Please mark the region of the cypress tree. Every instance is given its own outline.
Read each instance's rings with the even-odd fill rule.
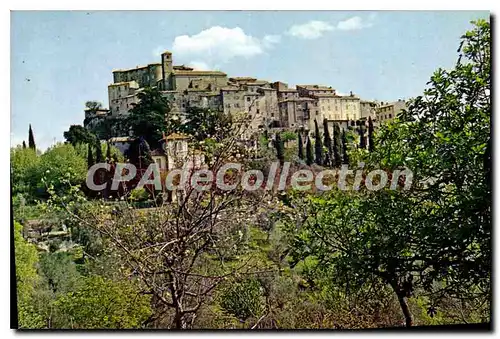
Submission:
[[[24,140],[23,140],[22,144],[22,148],[25,149],[26,149],[26,144]]]
[[[32,128],[30,123],[29,128],[29,136],[28,145],[30,149],[36,150],[36,147],[33,133]]]
[[[319,128],[316,119],[315,122],[315,160],[316,164],[321,165],[323,165],[323,147],[320,134],[319,132]]]
[[[333,153],[334,159],[333,159],[335,167],[340,167],[341,163],[342,163],[340,153],[340,129],[338,123],[335,123],[333,131]]]
[[[330,166],[331,165],[332,153],[332,140],[329,133],[328,126],[328,122],[326,118],[323,120],[324,136],[324,144],[327,150],[325,157],[324,165],[326,166]]]
[[[96,148],[96,163],[102,163],[103,161],[103,156],[102,151],[101,144],[99,140],[98,139],[95,146]]]
[[[298,155],[299,159],[304,160],[304,155],[303,144],[302,135],[301,131],[298,131]]]
[[[345,131],[343,128],[342,135],[342,151],[343,155],[342,160],[342,164],[349,164],[349,159],[347,153],[347,143]]]
[[[88,168],[89,168],[94,165],[94,160],[92,152],[92,148],[90,144],[88,144],[88,148],[87,161]]]
[[[360,142],[360,148],[365,149],[366,149],[365,129],[365,127],[362,123],[359,127]]]
[[[147,169],[152,162],[153,164],[153,159],[152,159],[150,147],[146,140],[142,137],[139,137],[132,142],[127,152],[130,163],[134,164],[137,169]]]
[[[277,154],[277,157],[280,162],[281,165],[283,165],[284,161],[284,144],[279,133],[276,133],[275,140],[275,146]]]
[[[306,152],[306,164],[310,166],[314,161],[313,153],[312,149],[312,145],[309,136],[307,137]]]
[[[107,142],[107,146],[106,155],[107,162],[110,162],[111,160],[111,146],[109,142]]]
[[[369,151],[372,152],[374,151],[373,132],[374,132],[373,122],[371,118],[372,117],[369,117],[368,122],[368,141]]]

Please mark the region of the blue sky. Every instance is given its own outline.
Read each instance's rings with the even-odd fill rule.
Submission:
[[[107,107],[107,85],[112,82],[112,69],[127,68],[159,61],[159,53],[167,49],[173,51],[174,64],[188,64],[200,69],[219,69],[231,76],[251,76],[271,81],[283,81],[291,84],[328,84],[343,94],[352,91],[365,99],[375,99],[386,101],[412,97],[421,93],[433,71],[439,67],[451,68],[456,59],[459,36],[471,27],[470,20],[489,17],[489,12],[451,11],[430,12],[312,11],[128,11],[107,11],[95,12],[77,11],[41,12],[11,12],[11,140],[14,145],[28,139],[28,124],[32,124],[37,144],[44,149],[56,141],[64,140],[63,133],[72,124],[83,124],[84,104],[87,100],[99,100]]]

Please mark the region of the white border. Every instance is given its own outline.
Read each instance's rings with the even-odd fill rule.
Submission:
[[[226,0],[205,1],[199,0],[186,1],[175,3],[170,1],[166,2],[149,4],[144,2],[127,0],[115,1],[89,0],[81,3],[47,0],[38,2],[32,1],[7,1],[1,3],[0,19],[2,51],[1,56],[2,77],[0,92],[1,103],[3,107],[0,126],[0,137],[3,141],[0,155],[1,159],[9,159],[10,131],[10,62],[10,14],[8,10],[52,10],[56,9],[87,10],[109,10],[113,9],[128,10],[234,10],[384,10],[489,10],[496,14],[498,1],[484,0],[453,2],[441,2],[425,0],[411,2],[398,0],[358,1],[339,1],[311,2],[283,0],[256,0],[245,2]],[[2,336],[13,337],[16,332],[9,330],[10,324],[10,279],[6,279],[10,272],[10,263],[9,259],[10,247],[10,220],[6,218],[10,213],[10,173],[6,160],[1,168],[0,183],[1,200],[0,205],[4,217],[2,225],[3,232],[1,238],[2,243],[0,255],[2,259],[2,268],[5,275],[1,282],[3,300],[0,317],[2,323],[0,327]],[[235,335],[241,338],[249,337],[251,333],[231,332],[217,332],[210,335],[220,336]],[[87,333],[80,335],[103,338],[113,335],[123,335],[123,333]],[[199,333],[184,333],[178,334],[162,332],[155,334],[148,331],[147,335],[171,335],[189,337]],[[411,333],[386,332],[380,332],[379,335],[387,336],[416,335]],[[438,333],[421,333],[428,337],[461,335],[461,333],[444,334]],[[326,336],[337,335],[331,332],[321,332],[314,335]],[[500,150],[500,140],[495,140],[495,149]],[[272,332],[259,333],[259,336],[271,336]],[[494,272],[498,272],[498,261],[495,260]],[[312,333],[296,333],[297,336],[308,336]],[[494,43],[498,46],[498,34],[494,34],[495,39]],[[70,333],[61,333],[61,337],[69,337]],[[499,211],[498,201],[496,201],[494,210]],[[498,316],[494,316],[493,323],[498,323]],[[357,336],[365,333],[348,333]],[[499,233],[497,229],[495,236],[497,241]],[[495,290],[494,296],[498,296],[498,289]],[[498,98],[497,87],[494,95]],[[44,334],[35,334],[33,338]],[[347,332],[339,332],[340,336]],[[138,334],[124,334],[128,336]],[[53,335],[56,333],[47,333]]]

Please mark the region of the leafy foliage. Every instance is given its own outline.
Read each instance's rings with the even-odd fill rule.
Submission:
[[[248,279],[241,282],[234,283],[227,287],[222,293],[220,303],[221,307],[226,311],[240,319],[245,320],[250,317],[255,317],[260,315],[263,310],[261,299],[262,296],[260,283],[256,280],[252,279]]]
[[[319,130],[318,124],[316,120],[315,121],[315,145],[314,143],[315,151],[315,160],[316,164],[321,165],[323,165],[323,145],[321,140],[321,136]]]
[[[149,316],[151,312],[149,306],[149,297],[143,295],[139,295],[137,289],[128,281],[116,282],[97,276],[82,279],[80,286],[76,290],[63,295],[56,300],[55,304],[59,313],[59,323],[56,328],[87,329],[117,329],[140,328],[142,324]]]
[[[143,137],[152,147],[156,147],[162,137],[162,133],[167,131],[167,126],[166,121],[170,110],[170,106],[168,101],[157,88],[150,88],[148,87],[138,94],[139,103],[134,105],[134,107],[130,110],[130,114],[127,119],[127,123],[130,127],[135,137]]]
[[[80,143],[83,144],[94,144],[96,141],[96,136],[84,127],[80,125],[71,125],[68,131],[64,131],[64,137],[68,143],[74,146]]]

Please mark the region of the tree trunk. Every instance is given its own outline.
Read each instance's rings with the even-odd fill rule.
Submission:
[[[411,327],[413,324],[413,318],[407,303],[407,298],[406,298],[403,290],[399,288],[399,286],[395,283],[391,283],[391,285],[398,298],[399,303],[402,311],[405,318],[405,323],[406,327]]]
[[[408,306],[406,297],[405,297],[401,295],[399,296],[398,297],[399,303],[401,307],[403,313],[405,317],[405,321],[406,327],[411,327],[413,324],[413,320],[412,315],[410,311]]]
[[[176,312],[174,322],[175,329],[186,329],[187,327],[186,320],[185,322],[185,317],[183,312]]]

